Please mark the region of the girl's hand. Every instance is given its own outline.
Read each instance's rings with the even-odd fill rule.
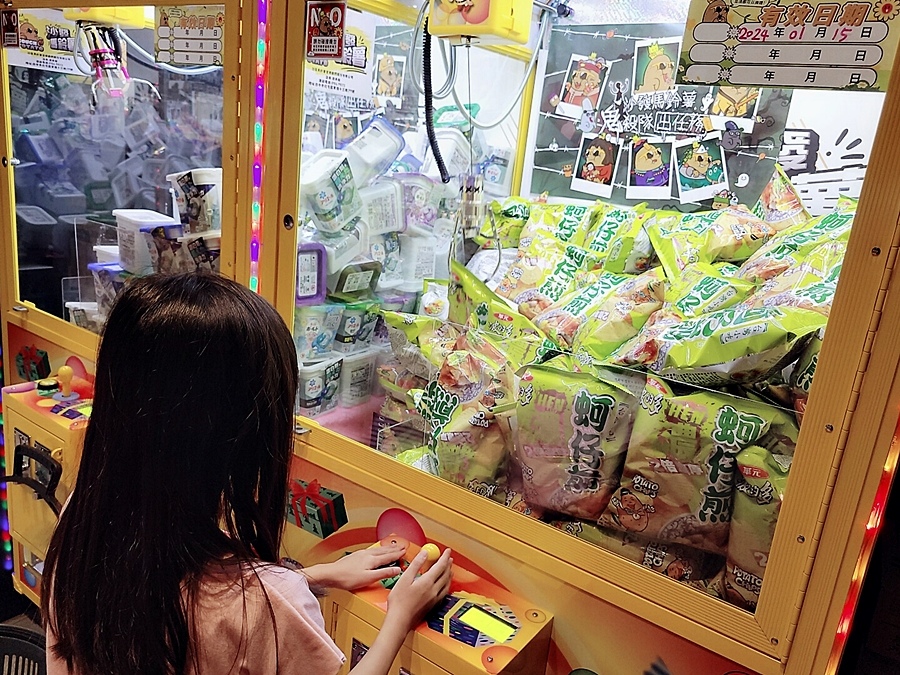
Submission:
[[[397,623],[404,635],[417,626],[432,607],[448,594],[451,580],[452,561],[450,549],[445,549],[442,555],[427,572],[418,577],[419,571],[427,558],[426,551],[420,551],[389,593],[386,623]]]
[[[365,587],[383,580],[398,576],[401,572],[400,566],[382,567],[400,559],[407,549],[403,546],[392,544],[392,545],[360,550],[345,556],[333,563],[315,565],[302,571],[312,580],[324,586],[350,591]]]

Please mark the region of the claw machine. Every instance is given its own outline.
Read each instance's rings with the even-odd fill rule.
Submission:
[[[94,356],[107,311],[119,290],[134,276],[204,269],[243,279],[249,277],[249,229],[235,226],[251,216],[251,191],[238,186],[252,184],[251,161],[239,162],[240,140],[252,137],[253,119],[240,113],[240,82],[254,79],[258,64],[240,56],[256,53],[257,35],[240,34],[241,21],[248,25],[258,8],[228,1],[206,5],[97,3],[76,9],[43,2],[12,2],[3,7],[3,47],[0,53],[0,177],[2,233],[0,245],[4,353],[8,354],[6,410],[5,472],[9,520],[3,540],[11,542],[16,588],[38,602],[42,562],[59,509],[71,489],[76,472],[81,430],[90,414]]]
[[[896,465],[898,297],[890,291],[897,250],[896,117],[900,93],[887,85],[897,43],[890,8],[850,3],[756,7],[718,3],[534,2],[528,36],[517,33],[507,4],[358,0],[340,18],[321,3],[291,5],[271,40],[294,48],[271,58],[281,105],[265,119],[283,132],[278,180],[267,182],[266,202],[278,248],[277,285],[266,291],[294,330],[302,382],[297,403],[297,444],[285,541],[289,555],[310,564],[389,537],[453,548],[461,578],[486,580],[553,620],[549,645],[528,662],[546,674],[760,675],[836,673]],[[379,617],[367,599],[338,593],[325,600],[333,634],[350,654],[362,653]],[[422,627],[408,645],[422,672],[506,672],[510,660],[450,667]],[[339,55],[316,56],[313,38],[339,33],[344,41]],[[857,46],[853,55],[827,41],[843,36]],[[486,14],[507,26],[480,33]],[[883,63],[862,43],[879,41]],[[799,75],[800,58],[819,60]],[[300,69],[297,45],[310,53]]]

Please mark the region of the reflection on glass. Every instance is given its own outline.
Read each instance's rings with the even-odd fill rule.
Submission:
[[[33,26],[34,36],[8,52],[10,68],[9,112],[16,158],[15,179],[18,272],[21,298],[50,313],[98,331],[115,291],[133,275],[215,266],[219,248],[221,220],[222,69],[219,65],[200,67],[156,63],[155,29],[113,28],[114,9],[83,13],[92,20],[75,20],[60,10],[23,10],[19,20]],[[213,14],[203,18],[203,32],[221,37],[223,9],[212,7]],[[112,212],[125,209],[153,211],[124,218]],[[124,11],[144,13],[143,7]]]

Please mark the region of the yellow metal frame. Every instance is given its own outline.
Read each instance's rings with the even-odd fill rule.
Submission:
[[[226,17],[224,40],[226,45],[236,45],[241,48],[228,48],[224,53],[223,112],[223,135],[222,142],[224,195],[233,194],[229,186],[234,186],[234,200],[222,200],[222,219],[226,225],[222,242],[221,270],[227,276],[245,281],[249,274],[249,228],[237,226],[250,221],[249,189],[240,187],[251,183],[250,162],[240,162],[239,140],[252,138],[252,120],[247,121],[248,115],[241,116],[238,111],[250,109],[252,93],[251,88],[244,88],[243,94],[247,101],[239,101],[239,83],[246,80],[241,69],[240,54],[255,54],[255,35],[241,34],[242,12],[240,0],[217,0],[216,4],[224,5]],[[83,358],[94,359],[98,344],[98,336],[38,309],[33,304],[19,298],[14,200],[14,168],[8,160],[14,156],[11,133],[11,121],[6,114],[10,110],[8,65],[5,51],[0,49],[0,155],[7,165],[0,167],[0,250],[0,306],[3,318],[3,345],[5,354],[8,347],[7,324],[13,324],[45,338]],[[6,4],[6,8],[21,9],[61,8],[61,3],[48,0],[26,0]],[[144,6],[148,4],[123,0],[92,0],[91,7]],[[160,0],[152,6],[166,6],[180,4],[172,0]]]
[[[309,421],[299,452],[313,463],[404,504],[430,518],[451,523],[509,555],[762,674],[806,675],[825,672],[838,622],[857,561],[873,498],[890,450],[900,407],[900,344],[893,338],[900,330],[900,296],[887,296],[900,244],[900,196],[894,186],[900,163],[892,149],[900,142],[900,134],[893,123],[900,114],[900,86],[888,91],[854,228],[803,428],[756,615],[696,592],[604,550],[514,513],[456,486],[404,465]],[[283,128],[279,214],[298,213],[301,98],[303,71],[301,67],[283,73],[283,104],[278,113]],[[274,300],[289,324],[293,313],[296,233],[279,231],[279,268]],[[409,23],[416,16],[412,9],[382,0],[358,0],[350,5]],[[534,77],[523,97],[514,185],[520,187]],[[302,3],[289,8],[284,26],[288,35],[304,34]]]

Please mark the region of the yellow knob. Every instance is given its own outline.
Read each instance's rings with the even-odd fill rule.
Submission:
[[[70,396],[72,392],[71,382],[74,375],[73,369],[68,366],[60,366],[58,373],[58,378],[60,385],[61,392],[63,396]]]
[[[439,548],[435,544],[431,543],[426,543],[422,548],[423,551],[425,551],[427,556],[426,561],[430,563],[436,562],[439,558],[441,554]]]

